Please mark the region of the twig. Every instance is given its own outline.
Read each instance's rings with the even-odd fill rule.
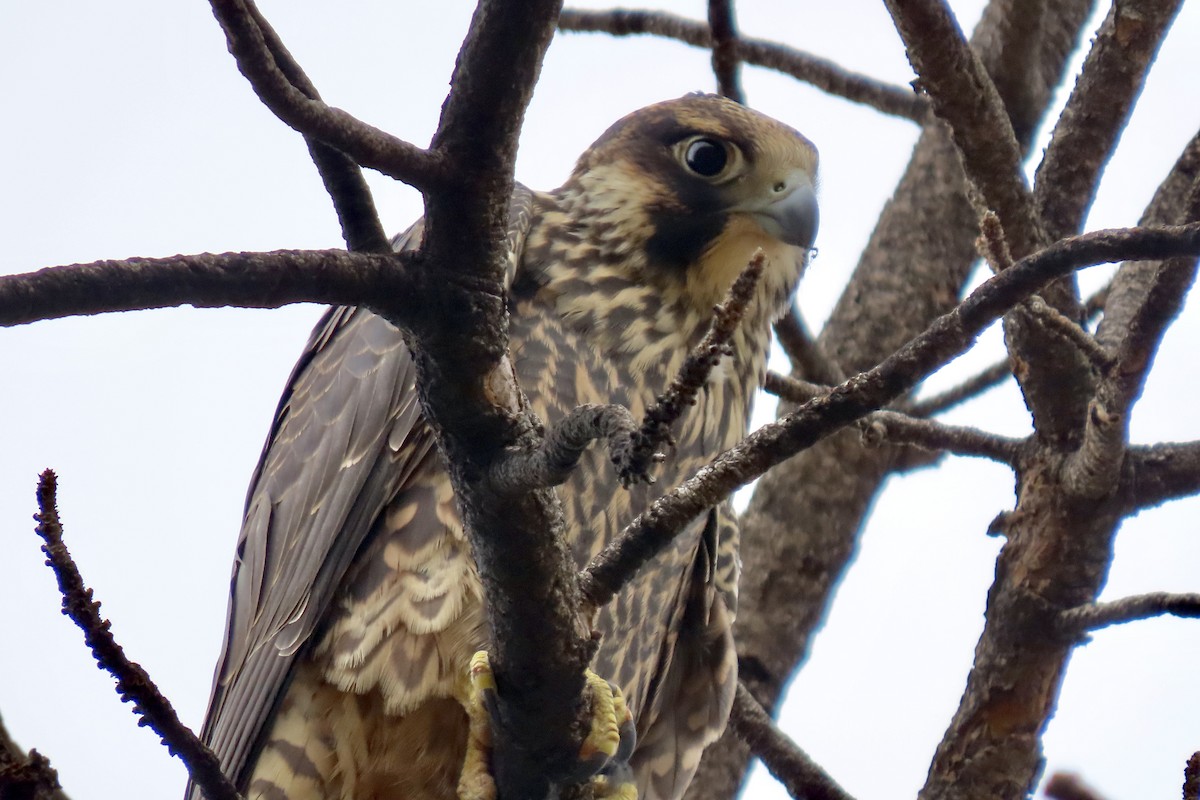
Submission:
[[[980,237],[977,243],[977,249],[995,275],[1013,264],[1012,257],[1003,228],[997,215],[989,209],[982,214],[979,219],[980,231]]]
[[[1041,297],[1033,296],[1026,305],[1033,315],[1035,320],[1047,330],[1070,342],[1100,374],[1107,373],[1113,366],[1116,360],[1115,355],[1102,346],[1091,334],[1076,322],[1045,302]]]
[[[797,305],[793,304],[789,312],[775,324],[774,329],[781,345],[791,361],[793,369],[809,380],[832,385],[845,380],[847,374],[824,351],[817,340],[812,336],[804,322]]]
[[[828,393],[832,390],[831,386],[802,380],[783,375],[769,370],[765,376],[764,391],[777,396],[791,403],[802,404]]]
[[[637,426],[627,408],[619,405],[583,405],[575,408],[549,430],[538,446],[531,450],[510,453],[493,465],[488,477],[492,490],[500,494],[511,494],[559,485],[568,479],[588,445],[595,440],[607,441],[611,459],[625,484],[638,480],[653,481],[648,472],[648,464],[636,464],[633,458],[632,436]]]
[[[1184,773],[1183,796],[1183,800],[1200,800],[1200,750],[1191,756],[1186,764]]]
[[[1015,466],[1024,441],[986,432],[972,427],[947,425],[936,421],[917,418],[893,411],[876,411],[860,420],[864,442],[869,445],[890,444],[905,444],[936,452],[946,452],[957,455],[986,458],[1010,466]]]
[[[372,168],[424,191],[440,186],[445,165],[440,157],[359,120],[345,112],[308,97],[290,81],[276,62],[252,13],[249,0],[209,0],[215,15],[225,32],[229,49],[239,68],[263,103],[282,121],[303,135],[310,136],[344,153],[360,165]]]
[[[384,253],[391,251],[388,238],[379,218],[370,190],[358,165],[343,153],[307,134],[305,140],[312,158],[334,205],[347,247],[350,251]],[[247,11],[260,31],[265,45],[276,65],[291,84],[311,100],[320,101],[320,96],[316,88],[253,2],[249,0],[246,5]]]
[[[1183,0],[1139,0],[1113,4],[1091,47],[1071,94],[1059,118],[1035,177],[1034,202],[1040,218],[1050,237],[1056,239],[1078,232],[1095,195],[1101,175],[1124,129],[1161,43]]]
[[[864,443],[873,446],[885,444],[906,444],[933,452],[947,452],[958,455],[983,457],[1011,466],[1016,463],[1023,441],[993,434],[971,427],[949,425],[916,417],[896,410],[881,410],[866,415],[859,422]],[[765,390],[791,402],[801,404],[829,393],[833,388],[791,379],[768,371]]]
[[[782,72],[835,96],[869,106],[883,113],[921,122],[926,114],[928,103],[908,88],[890,84],[846,70],[833,62],[770,41],[740,37],[736,42],[735,53],[742,62]],[[712,46],[710,31],[707,25],[667,13],[618,9],[595,11],[564,9],[559,18],[560,30],[572,32],[596,32],[619,36],[649,34],[677,40],[692,46],[708,49]]]
[[[855,800],[805,752],[780,730],[747,688],[739,681],[729,722],[735,732],[761,760],[773,776],[783,784],[793,798],[808,800]]]
[[[1083,781],[1081,777],[1073,773],[1056,772],[1048,780],[1044,791],[1045,797],[1051,800],[1105,800],[1104,796]]]
[[[738,34],[735,19],[734,0],[708,0],[708,19],[712,42],[712,67],[717,80],[718,93],[736,102],[744,104],[745,98],[740,80],[740,63],[737,51]]]
[[[86,586],[62,539],[62,530],[56,505],[56,474],[46,469],[40,476],[37,492],[39,510],[37,532],[45,541],[42,549],[56,577],[62,597],[63,612],[83,630],[85,640],[98,664],[116,679],[116,689],[123,702],[132,702],[140,725],[149,725],[161,738],[164,745],[184,762],[192,779],[199,785],[210,800],[240,800],[240,796],[231,782],[222,774],[217,757],[180,721],[168,700],[163,697],[144,669],[128,659],[112,635],[110,622],[101,618],[99,612],[100,604]]]
[[[904,409],[913,417],[929,417],[948,410],[987,391],[1006,380],[1012,373],[1007,358],[995,363],[958,385],[926,399],[912,402]]]
[[[1065,633],[1078,635],[1113,625],[1142,620],[1158,616],[1171,615],[1187,618],[1200,617],[1200,593],[1178,593],[1157,592],[1127,597],[1115,601],[1089,604],[1064,611],[1060,616],[1060,623]]]
[[[314,251],[282,251],[266,253],[227,253],[104,261],[46,268],[36,272],[0,277],[0,327],[71,316],[176,306],[274,308],[291,303],[310,302],[369,307],[398,324],[419,314],[418,305],[404,300],[423,291],[424,271],[408,269],[410,254],[381,255],[334,250]]]
[[[722,358],[731,354],[729,342],[746,312],[766,263],[765,254],[759,249],[731,286],[724,301],[715,307],[711,324],[701,340],[691,351],[667,388],[647,410],[642,424],[633,437],[633,464],[648,464],[664,445],[673,444],[671,429],[689,406],[694,405],[697,394],[707,381],[712,370]]]
[[[1200,223],[1171,229],[1097,232],[1061,241],[1023,260],[979,287],[955,309],[937,319],[923,332],[871,370],[855,376],[773,424],[764,426],[721,455],[674,491],[661,498],[623,530],[619,536],[588,565],[581,576],[581,589],[587,601],[597,607],[607,604],[644,563],[665,547],[688,522],[767,470],[851,422],[895,399],[952,357],[964,351],[985,327],[1044,283],[1086,265],[1124,258],[1123,253],[1135,252],[1134,242],[1200,253]]]

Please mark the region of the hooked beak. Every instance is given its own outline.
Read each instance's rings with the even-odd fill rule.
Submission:
[[[765,204],[756,203],[755,207],[745,209],[767,233],[785,243],[806,249],[812,249],[817,234],[819,219],[818,207],[811,181],[805,172],[797,170],[772,188],[771,197]]]

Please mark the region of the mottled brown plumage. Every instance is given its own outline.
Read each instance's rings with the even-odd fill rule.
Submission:
[[[251,488],[234,573],[228,634],[203,735],[249,798],[452,798],[464,755],[467,663],[487,642],[480,585],[448,483],[416,401],[413,363],[397,329],[364,310],[332,309],[318,326],[288,385]],[[718,97],[694,95],[641,110],[618,122],[584,154],[566,185],[550,194],[519,189],[510,208],[510,352],[534,411],[551,423],[582,403],[622,403],[639,418],[703,335],[713,307],[759,247],[769,259],[758,293],[733,340],[733,354],[719,365],[676,430],[678,445],[660,471],[658,485],[623,489],[602,448],[591,448],[560,493],[576,561],[582,566],[658,495],[744,435],[753,393],[762,381],[771,320],[786,307],[815,232],[815,150],[802,136],[782,124]],[[724,727],[737,677],[729,626],[736,607],[737,530],[726,506],[698,519],[599,615],[602,642],[593,669],[623,689],[636,719],[639,741],[631,761],[642,798],[678,798],[695,770],[701,750]],[[399,247],[419,246],[420,224],[399,240]]]

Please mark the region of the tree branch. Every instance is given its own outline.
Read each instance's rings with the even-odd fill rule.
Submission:
[[[846,70],[834,63],[777,43],[756,39],[739,37],[734,47],[736,57],[746,63],[782,72],[835,96],[869,106],[885,114],[921,121],[926,114],[927,103],[908,88],[890,84]],[[595,11],[567,9],[560,14],[559,25],[561,30],[571,32],[596,32],[619,36],[647,34],[676,40],[695,47],[710,49],[713,45],[708,25],[667,13],[618,9]]]
[[[1160,444],[1147,447],[1130,447],[1124,460],[1121,483],[1119,491],[1125,513],[1134,513],[1160,504],[1167,501],[1200,493],[1200,442]]]
[[[1063,611],[1060,615],[1060,625],[1067,635],[1079,636],[1109,626],[1137,621],[1159,616],[1170,615],[1186,618],[1200,618],[1200,593],[1188,593],[1176,594],[1164,592],[1157,592],[1127,597],[1111,602],[1093,603]]]
[[[952,311],[938,318],[923,332],[877,366],[850,379],[773,424],[764,426],[724,453],[675,490],[661,498],[623,530],[616,540],[592,560],[581,576],[583,594],[596,608],[608,603],[645,562],[661,551],[688,522],[773,466],[899,396],[946,361],[967,349],[981,331],[1014,305],[1047,282],[1086,265],[1122,259],[1127,252],[1200,252],[1200,223],[1168,229],[1138,229],[1103,231],[1063,240],[1018,262],[1014,267],[990,279]]]
[[[793,370],[809,380],[830,385],[843,381],[846,376],[841,367],[828,356],[818,342],[813,338],[803,320],[798,307],[794,303],[788,314],[775,323],[774,330],[780,344],[789,357]]]
[[[808,800],[855,800],[847,792],[799,747],[776,726],[771,718],[743,684],[738,683],[729,723],[736,735],[748,744],[754,755],[758,756],[773,776],[783,784],[793,798]]]
[[[986,458],[1011,467],[1016,466],[1024,441],[986,432],[973,427],[948,425],[931,420],[917,418],[893,411],[876,411],[861,421],[863,439],[868,445],[895,444],[911,445],[926,450],[964,456]]]
[[[424,150],[355,118],[346,112],[309,97],[294,85],[277,63],[256,20],[257,11],[252,11],[251,0],[209,0],[215,15],[225,33],[229,49],[239,68],[263,103],[283,122],[303,135],[312,137],[344,153],[358,163],[425,191],[435,189],[442,180],[445,164],[439,155]]]
[[[949,8],[939,0],[887,0],[886,4],[904,41],[910,62],[918,76],[916,86],[929,96],[935,114],[949,124],[954,142],[962,155],[964,172],[980,195],[976,200],[980,213],[993,212],[1008,235],[1008,247],[1016,257],[1026,256],[1045,241],[1034,214],[1031,197],[1023,177],[1021,152],[1002,99],[979,59],[971,49]]]
[[[184,762],[191,777],[210,800],[240,800],[240,796],[231,782],[222,774],[218,759],[178,718],[170,703],[161,693],[141,666],[129,660],[111,634],[110,623],[99,615],[100,605],[86,586],[62,539],[62,530],[56,506],[56,474],[47,469],[40,476],[37,492],[39,510],[37,532],[46,541],[42,548],[47,557],[47,563],[54,571],[62,597],[63,612],[83,630],[85,642],[99,665],[116,679],[116,689],[122,702],[132,702],[140,724],[149,725],[161,738],[164,745]]]
[[[958,385],[926,399],[914,401],[907,406],[906,411],[912,416],[920,418],[933,416],[948,410],[985,392],[1005,381],[1012,373],[1007,358],[995,363]]]
[[[708,20],[712,41],[712,68],[717,81],[718,93],[736,102],[744,104],[745,98],[740,79],[740,62],[737,52],[738,36],[734,8],[734,0],[708,0]]]
[[[1057,123],[1035,177],[1034,205],[1051,239],[1078,233],[1093,201],[1101,175],[1127,123],[1161,43],[1183,0],[1143,0],[1114,3],[1094,40],[1071,95]]]
[[[420,305],[406,300],[425,291],[426,276],[419,270],[411,270],[409,254],[385,255],[349,253],[341,250],[211,254],[105,261],[46,268],[36,272],[0,277],[0,326],[10,326],[71,316],[178,306],[272,308],[299,302],[366,306],[399,325],[419,315]]]
[[[307,134],[305,140],[312,158],[334,205],[347,247],[350,251],[361,252],[390,253],[391,248],[388,237],[381,223],[369,188],[358,165],[343,153]],[[321,101],[319,93],[299,64],[293,58],[276,33],[251,0],[247,0],[246,10],[261,33],[265,46],[276,65],[290,83],[312,101]]]

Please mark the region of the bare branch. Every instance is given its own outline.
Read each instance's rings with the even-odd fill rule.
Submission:
[[[1187,618],[1200,617],[1200,593],[1186,593],[1176,594],[1164,592],[1157,592],[1127,597],[1115,601],[1089,604],[1063,611],[1060,616],[1060,624],[1065,633],[1076,636],[1116,624],[1127,623],[1159,616],[1170,615]]]
[[[767,372],[763,389],[767,392],[794,404],[803,404],[815,398],[829,393],[833,387],[828,385],[814,383],[782,375],[772,371]]]
[[[184,762],[191,777],[211,800],[240,800],[240,796],[231,782],[222,774],[217,757],[180,721],[168,700],[163,697],[144,669],[128,659],[110,632],[111,624],[99,615],[100,604],[86,586],[62,539],[62,530],[56,505],[56,474],[46,469],[40,476],[37,492],[39,509],[37,532],[46,541],[42,548],[47,557],[47,563],[54,571],[62,597],[63,611],[84,631],[84,638],[98,664],[116,679],[116,689],[122,702],[132,702],[140,724],[147,724],[160,736],[164,745]]]
[[[1092,45],[1070,98],[1059,118],[1035,177],[1034,202],[1041,220],[1051,238],[1056,239],[1078,232],[1091,205],[1103,171],[1125,127],[1158,50],[1183,0],[1139,0],[1113,4]]]
[[[962,155],[964,171],[980,195],[976,200],[980,213],[993,212],[1008,235],[1009,250],[1017,257],[1024,257],[1045,241],[1034,214],[1031,197],[1023,177],[1021,152],[1002,99],[979,59],[971,49],[949,8],[939,0],[887,0],[887,4],[906,47],[910,62],[918,76],[917,86],[930,97],[935,115],[949,123],[954,142]]]
[[[738,683],[729,723],[734,731],[762,761],[773,776],[783,784],[793,798],[808,800],[855,800],[847,792],[799,747],[778,728],[744,684]]]
[[[366,306],[398,323],[419,313],[418,305],[404,300],[422,291],[424,272],[408,268],[409,256],[349,253],[341,250],[211,254],[105,261],[47,268],[31,273],[0,277],[0,325],[9,326],[70,316],[177,306],[275,308],[295,302],[309,302]]]
[[[252,11],[251,0],[210,0],[215,15],[225,32],[229,49],[239,68],[263,103],[282,121],[305,136],[311,136],[345,154],[358,163],[423,190],[431,190],[440,183],[444,164],[440,157],[363,122],[345,112],[309,97],[292,83],[276,61],[256,20],[257,11]]]
[[[986,368],[957,386],[923,400],[914,401],[905,409],[912,417],[928,417],[948,410],[987,391],[1005,381],[1012,373],[1007,358]]]
[[[908,88],[890,84],[846,70],[833,62],[769,41],[740,37],[734,49],[737,58],[746,63],[782,72],[835,96],[866,105],[886,114],[922,121],[926,113],[927,103]],[[677,40],[695,47],[709,49],[713,45],[707,25],[667,13],[618,9],[595,11],[565,9],[560,16],[559,28],[571,32],[598,32],[619,36],[649,34]]]
[[[381,223],[369,188],[358,165],[343,153],[313,137],[306,135],[305,139],[311,156],[335,208],[347,247],[350,251],[384,253],[391,252],[389,239]],[[253,2],[248,2],[247,9],[262,35],[264,43],[276,65],[291,84],[311,100],[320,101],[320,94]]]
[[[607,603],[647,560],[663,549],[688,522],[770,468],[848,424],[891,401],[954,356],[966,350],[982,330],[1020,300],[1046,283],[1083,266],[1118,259],[1136,243],[1178,251],[1200,252],[1200,223],[1168,229],[1137,229],[1097,232],[1061,241],[1021,261],[982,285],[956,308],[933,322],[925,331],[873,369],[853,377],[775,423],[758,429],[666,496],[627,526],[613,543],[592,560],[581,576],[583,596],[598,607]]]
[[[712,42],[712,64],[718,87],[718,93],[739,103],[746,103],[740,80],[740,64],[737,52],[738,33],[735,19],[734,0],[708,0],[708,19]]]
[[[766,263],[766,255],[759,249],[731,286],[723,303],[715,307],[712,323],[699,343],[689,354],[668,387],[646,411],[644,422],[632,439],[636,462],[645,462],[664,445],[672,443],[671,428],[689,406],[694,405],[696,396],[706,383],[712,370],[722,358],[731,354],[729,343],[747,310]]]
[[[1195,281],[1200,263],[1195,257],[1175,257],[1164,261],[1150,270],[1134,265],[1120,269],[1114,279],[1114,286],[1119,287],[1120,301],[1126,304],[1127,324],[1122,332],[1112,331],[1115,320],[1107,320],[1096,336],[1100,342],[1120,337],[1111,369],[1107,369],[1090,405],[1082,444],[1064,466],[1064,486],[1078,496],[1095,498],[1107,494],[1118,480],[1124,455],[1131,409],[1140,395],[1162,338],[1181,310],[1188,291]],[[1200,179],[1196,179],[1179,212],[1184,220],[1200,219]],[[1130,316],[1127,309],[1136,296],[1138,304]]]
[[[1087,361],[1100,373],[1106,373],[1115,363],[1116,357],[1107,350],[1086,330],[1078,323],[1045,302],[1042,298],[1035,296],[1028,301],[1027,306],[1037,324],[1041,325],[1045,330],[1070,342]]]
[[[1183,800],[1200,800],[1200,750],[1191,756],[1188,761],[1184,771]]]
[[[1083,781],[1081,777],[1073,773],[1061,772],[1056,772],[1049,778],[1044,791],[1045,797],[1051,800],[1107,800],[1103,795]]]
[[[1181,444],[1162,444],[1146,447],[1130,447],[1124,460],[1120,490],[1125,512],[1132,513],[1155,506],[1167,501],[1200,493],[1200,441]]]
[[[957,455],[986,458],[1011,467],[1016,464],[1024,441],[986,432],[973,427],[948,425],[931,420],[921,419],[893,411],[877,411],[864,418],[861,422],[864,442],[870,445],[891,444],[904,444],[935,452],[946,452]]]
[[[803,320],[798,307],[794,303],[790,311],[774,325],[774,330],[782,347],[788,355],[794,370],[809,380],[832,385],[843,381],[846,376],[842,368],[827,355],[817,341],[813,338]]]
[[[993,434],[971,427],[948,425],[892,410],[882,410],[868,414],[859,421],[864,443],[873,446],[885,444],[910,445],[933,452],[946,452],[958,455],[984,457],[1012,467],[1016,464],[1023,441]],[[768,372],[765,389],[793,403],[801,404],[830,392],[831,387],[807,383]]]

